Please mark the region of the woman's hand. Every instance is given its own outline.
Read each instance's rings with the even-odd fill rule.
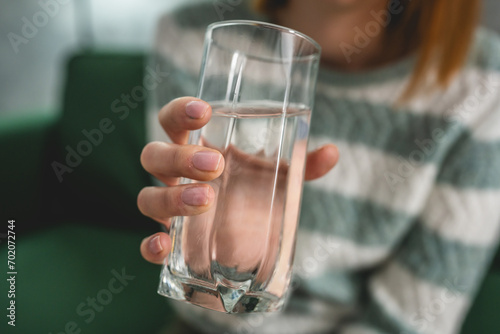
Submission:
[[[224,159],[219,151],[200,146],[186,145],[190,131],[202,128],[210,119],[212,110],[209,104],[196,98],[184,97],[172,101],[159,112],[159,121],[165,131],[172,140],[173,144],[158,142],[148,143],[141,154],[141,163],[146,170],[169,187],[146,187],[139,193],[137,202],[140,210],[143,214],[163,224],[169,229],[171,216],[188,216],[200,214],[209,210],[213,203],[215,195],[211,186],[207,184],[178,185],[179,178],[183,177],[201,181],[210,181],[219,177],[224,169]],[[305,180],[312,180],[321,177],[333,168],[338,159],[338,152],[336,147],[330,144],[308,154],[305,175]],[[162,264],[171,249],[171,241],[168,234],[161,232],[145,238],[141,244],[141,254],[147,261],[158,264]]]

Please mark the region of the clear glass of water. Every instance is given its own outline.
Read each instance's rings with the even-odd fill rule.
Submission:
[[[285,303],[290,282],[305,166],[308,134],[320,56],[320,46],[307,36],[290,29],[270,24],[251,21],[226,21],[209,25],[205,40],[205,48],[199,84],[198,97],[210,103],[214,112],[207,126],[190,134],[190,144],[203,146],[219,150],[225,158],[225,169],[220,177],[208,183],[215,189],[215,203],[209,211],[200,215],[188,217],[175,217],[171,226],[172,250],[162,269],[158,294],[221,312],[232,313],[279,311]],[[199,182],[183,179],[182,184]]]

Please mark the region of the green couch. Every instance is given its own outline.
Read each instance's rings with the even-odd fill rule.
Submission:
[[[84,333],[155,333],[172,320],[172,313],[165,299],[156,293],[160,268],[145,261],[140,257],[139,246],[142,238],[158,230],[158,224],[142,216],[136,207],[136,196],[141,188],[150,183],[150,178],[140,165],[139,156],[145,141],[144,111],[145,100],[135,101],[127,116],[112,111],[121,106],[112,104],[124,94],[130,95],[134,88],[142,86],[145,58],[140,54],[106,54],[84,53],[72,57],[67,64],[63,109],[60,114],[44,113],[0,119],[0,141],[2,186],[1,209],[3,219],[15,219],[16,247],[16,328],[8,326],[4,313],[0,325],[0,333]],[[2,310],[8,305],[6,280],[2,278],[0,285]],[[4,237],[1,244],[2,268],[6,268],[6,241]]]
[[[139,255],[139,245],[142,238],[159,229],[157,224],[141,215],[136,206],[136,196],[143,186],[150,184],[150,179],[140,165],[139,156],[145,141],[145,97],[139,93],[147,91],[143,82],[146,60],[143,54],[94,53],[90,52],[72,56],[67,65],[63,109],[60,114],[40,113],[24,116],[0,118],[0,151],[2,155],[0,170],[2,176],[1,209],[5,227],[8,219],[15,219],[16,247],[16,328],[8,326],[4,314],[0,326],[0,333],[94,333],[156,333],[173,321],[173,315],[166,300],[156,294],[159,267],[146,263]],[[500,289],[500,260],[498,256],[486,278],[464,326],[463,333],[500,334],[500,319],[498,312]],[[2,310],[9,304],[6,293],[9,287],[3,278],[0,282]],[[2,269],[6,267],[7,241],[1,234]]]

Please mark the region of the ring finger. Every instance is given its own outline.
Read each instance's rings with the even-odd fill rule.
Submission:
[[[212,187],[207,184],[191,184],[189,185],[181,185],[170,187],[147,187],[142,189],[137,198],[137,204],[141,212],[145,215],[156,220],[161,223],[165,223],[170,217],[177,216],[188,216],[197,215],[208,211],[213,203],[215,195]]]

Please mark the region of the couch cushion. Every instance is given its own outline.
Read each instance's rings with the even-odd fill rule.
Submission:
[[[0,123],[0,149],[2,160],[0,167],[0,174],[2,178],[0,196],[1,208],[8,219],[17,219],[20,223],[17,230],[27,229],[29,223],[40,220],[43,209],[42,201],[43,195],[43,175],[48,163],[46,159],[48,153],[47,149],[55,131],[59,115],[53,112],[48,113],[39,111],[10,117],[3,117]]]
[[[53,204],[55,213],[61,219],[75,218],[120,227],[143,227],[146,220],[140,213],[136,205],[136,197],[141,188],[150,183],[150,178],[140,165],[140,154],[145,143],[145,120],[144,114],[146,97],[156,78],[149,77],[147,81],[143,81],[145,74],[145,57],[141,54],[101,53],[83,53],[72,57],[67,64],[66,81],[63,102],[63,111],[58,132],[58,142],[52,165],[52,184],[50,188],[56,192],[57,203]],[[157,228],[152,224],[146,224],[153,228]]]
[[[500,333],[500,318],[498,315],[498,296],[500,296],[500,272],[491,271],[486,277],[480,288],[479,292],[475,299],[471,309],[466,318],[462,329],[461,334],[474,334],[478,333],[485,334],[496,334]]]
[[[28,235],[19,235],[16,245],[16,267],[17,275],[15,283],[16,328],[7,325],[6,310],[0,323],[0,333],[79,333],[107,334],[112,333],[155,333],[171,321],[174,316],[168,304],[169,300],[156,293],[159,280],[160,267],[148,263],[140,257],[139,244],[145,234],[134,231],[123,231],[95,226],[91,226],[87,223],[64,222],[59,227],[49,228],[41,232]],[[5,275],[0,282],[2,305],[8,305],[7,294],[9,289]],[[75,326],[74,330],[66,330]]]

